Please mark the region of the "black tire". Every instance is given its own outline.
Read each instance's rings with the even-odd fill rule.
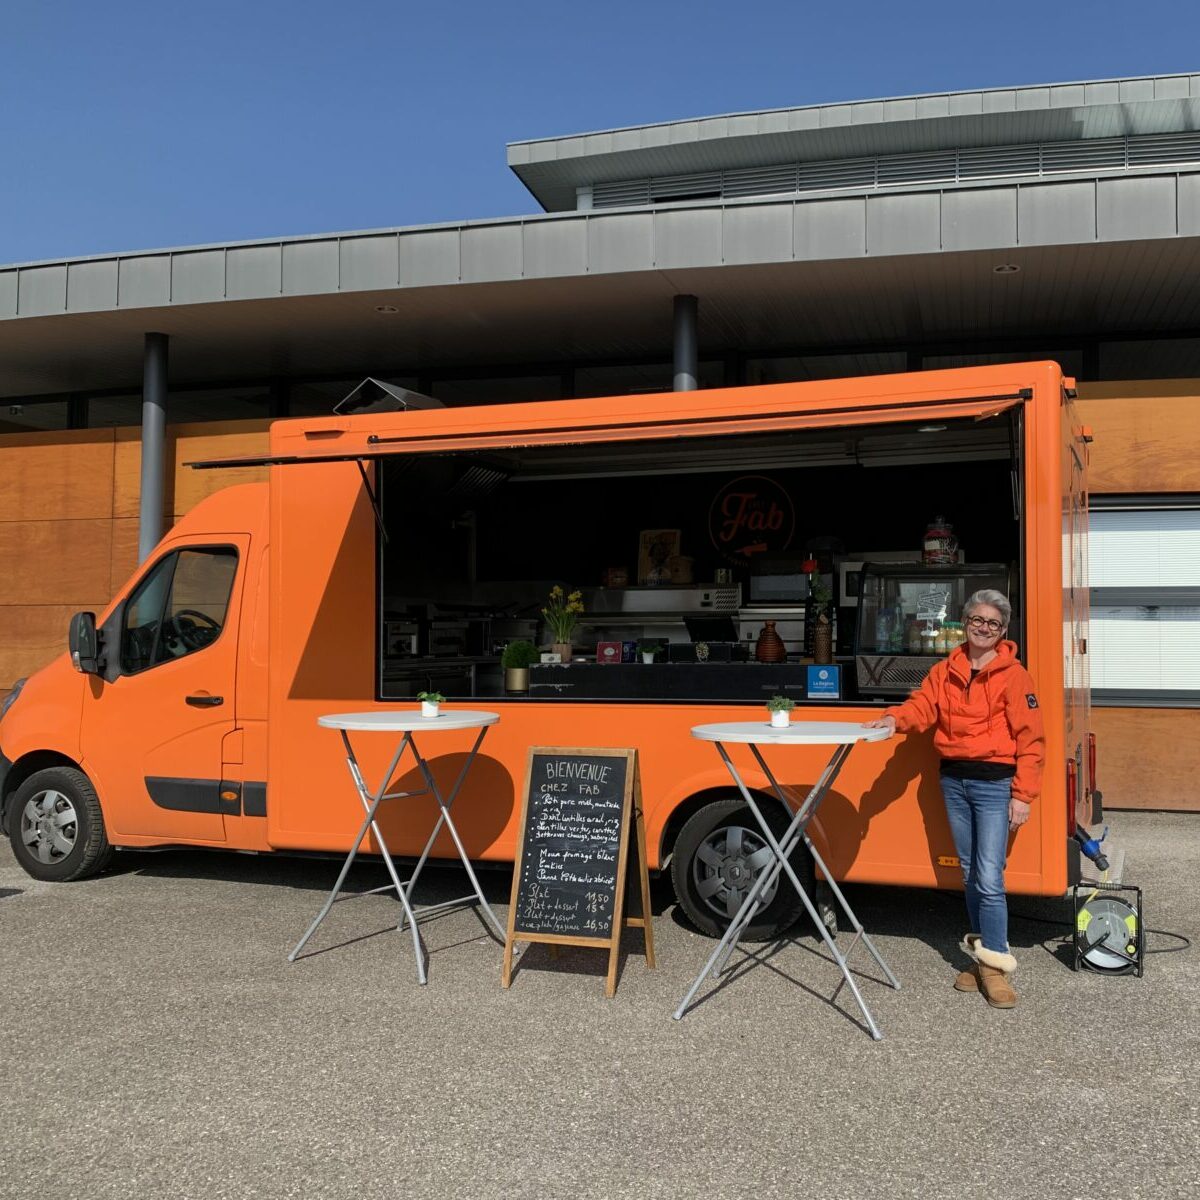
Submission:
[[[113,850],[107,839],[101,807],[93,787],[84,772],[72,767],[51,767],[34,773],[20,785],[10,802],[9,815],[10,839],[15,856],[24,870],[36,880],[64,882],[86,878],[103,870],[112,858]]]
[[[767,844],[751,810],[740,797],[712,801],[696,811],[681,828],[672,853],[671,878],[679,907],[692,925],[709,936],[718,937],[724,933],[737,906],[757,876],[749,856],[762,853]],[[770,941],[788,931],[805,909],[786,876],[781,876],[770,900],[757,914],[743,935],[745,941]],[[815,867],[802,843],[788,860],[811,899],[815,886]],[[778,839],[789,822],[776,804],[764,799],[757,803]]]

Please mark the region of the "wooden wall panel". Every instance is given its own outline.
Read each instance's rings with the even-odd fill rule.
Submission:
[[[0,575],[0,697],[14,681],[45,664],[63,649],[69,615],[84,608],[100,612],[137,568],[140,431],[134,428],[0,435],[0,559],[7,567]],[[237,483],[266,478],[265,468],[197,472],[182,464],[193,459],[240,456],[266,452],[268,421],[195,424],[168,427],[169,470],[165,484],[165,529],[206,495]]]
[[[0,694],[7,692],[14,682],[51,661],[67,648],[68,622],[75,611],[89,609],[98,613],[103,606],[101,597],[93,597],[90,602],[68,605],[0,605]]]
[[[1200,812],[1200,709],[1139,709],[1093,708],[1091,724],[1097,738],[1097,780],[1107,809],[1168,809]]]
[[[1200,492],[1200,380],[1175,380],[1079,384],[1079,419],[1094,430],[1088,485],[1093,493],[1135,493]]]
[[[139,522],[137,518],[120,518],[112,521],[112,547],[110,567],[110,580],[107,594],[109,598],[133,575],[138,563]],[[174,518],[167,518],[168,525]]]
[[[82,605],[108,593],[111,580],[112,520],[103,518],[93,520],[35,521],[7,521],[0,524],[0,561],[7,565],[0,573],[0,605]]]
[[[172,446],[175,478],[174,513],[181,515],[189,511],[201,500],[212,493],[237,484],[267,480],[267,468],[263,467],[198,470],[185,466],[186,462],[217,458],[240,457],[266,454],[269,449],[268,420],[199,425],[184,425],[176,427]]]
[[[220,422],[172,426],[168,428],[167,445],[168,460],[172,465],[164,484],[164,499],[167,511],[182,515],[206,496],[236,483],[265,480],[267,468],[238,468],[214,471],[197,471],[185,465],[189,461],[260,454],[267,452],[269,420],[256,421]],[[134,518],[138,516],[140,489],[140,430],[135,427],[116,430],[113,515],[120,518]]]
[[[0,522],[99,517],[111,515],[114,444],[113,429],[6,435],[0,438]]]

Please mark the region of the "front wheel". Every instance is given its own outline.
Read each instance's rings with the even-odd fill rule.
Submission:
[[[672,883],[679,905],[689,921],[702,932],[715,937],[722,936],[758,878],[773,862],[771,850],[749,807],[742,800],[733,798],[706,803],[683,824],[674,847],[671,866]],[[769,941],[783,934],[794,924],[804,908],[789,879],[782,875],[761,894],[763,903],[742,936],[747,941]],[[810,898],[814,892],[815,874],[812,859],[801,842],[788,860]],[[787,826],[789,819],[768,801],[759,804],[777,841]]]
[[[16,859],[27,873],[37,880],[63,882],[84,878],[103,870],[114,852],[108,841],[98,798],[87,776],[76,768],[52,767],[34,773],[20,785],[10,803],[10,838]]]

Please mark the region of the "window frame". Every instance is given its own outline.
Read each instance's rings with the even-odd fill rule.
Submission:
[[[204,543],[174,546],[148,566],[121,605],[118,632],[119,639],[118,656],[121,676],[137,677],[162,666],[188,659],[211,648],[220,642],[228,625],[229,607],[232,603],[236,581],[242,558],[238,546],[230,543]],[[230,580],[229,594],[226,600],[226,614],[216,637],[207,645],[177,658],[156,660],[164,614],[171,601],[180,555],[185,552],[214,552],[233,555],[235,568]],[[126,620],[130,606],[134,603],[157,569],[169,559],[175,559],[170,569],[170,576],[159,613],[148,665],[136,670],[129,669],[126,664],[125,641],[127,629]]]
[[[1200,605],[1200,580],[1195,585],[1131,586],[1091,586],[1089,578],[1089,605],[1091,622],[1095,622],[1096,609],[1139,608],[1150,610],[1194,608]],[[1141,708],[1200,708],[1200,687],[1185,689],[1170,688],[1094,687],[1090,690],[1094,707]],[[1177,494],[1131,494],[1091,495],[1088,514],[1090,539],[1092,514],[1102,512],[1122,512],[1149,513],[1175,511],[1200,512],[1200,494],[1181,493]]]

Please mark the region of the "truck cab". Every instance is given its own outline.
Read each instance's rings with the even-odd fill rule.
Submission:
[[[0,724],[0,815],[19,862],[35,879],[70,880],[96,872],[107,862],[112,846],[221,845],[242,849],[265,849],[266,670],[267,666],[266,555],[267,484],[249,484],[225,490],[200,503],[169,532],[98,621],[82,613],[72,623],[70,649],[13,689]]]

